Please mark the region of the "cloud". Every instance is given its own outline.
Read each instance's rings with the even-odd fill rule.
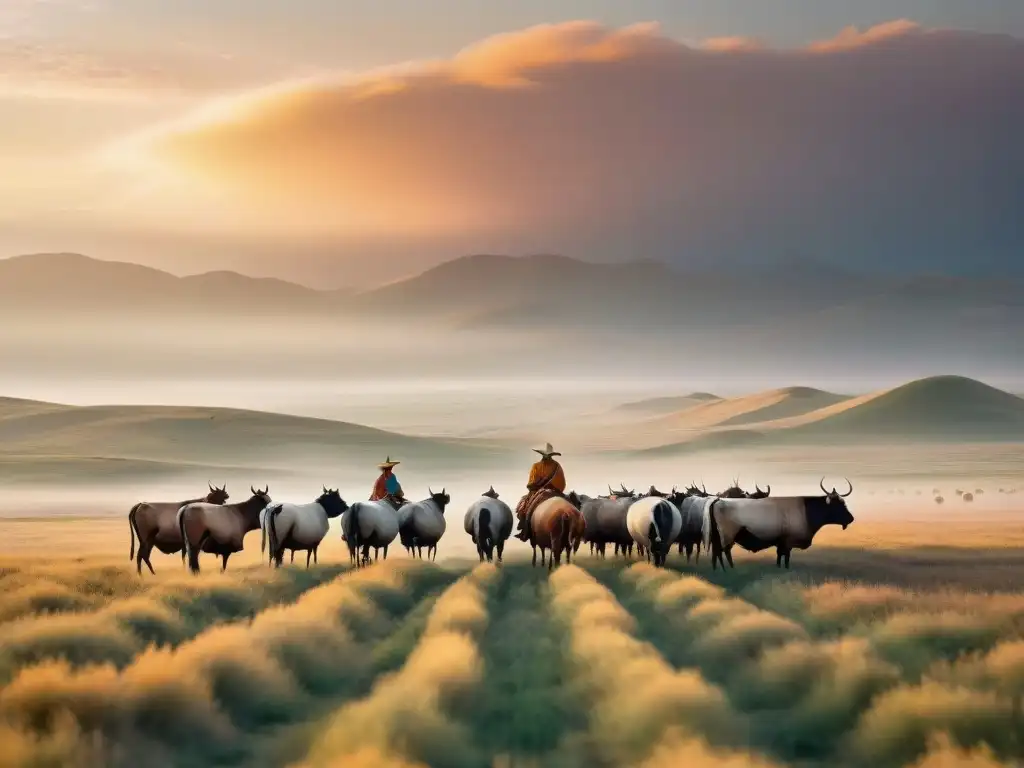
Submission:
[[[540,247],[641,252],[648,256],[737,258],[744,254],[820,254],[925,260],[962,259],[969,249],[977,261],[1015,253],[1019,240],[1013,210],[1024,185],[1024,156],[1017,137],[1024,132],[1024,42],[1001,36],[926,30],[902,19],[862,31],[851,29],[800,50],[771,50],[745,39],[716,39],[694,48],[663,36],[653,24],[611,29],[587,21],[542,26],[485,39],[449,59],[367,73],[284,84],[174,124],[146,137],[147,152],[201,184],[224,191],[255,221],[285,230],[374,237],[464,236],[466,243],[527,242]]]

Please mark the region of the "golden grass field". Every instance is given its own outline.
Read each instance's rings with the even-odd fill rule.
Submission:
[[[205,557],[200,577],[188,576],[177,557],[154,556],[157,577],[138,577],[127,560],[127,525],[122,519],[5,520],[0,578],[0,766],[301,766],[483,768],[509,766],[884,766],[924,768],[1009,766],[1024,757],[1024,519],[1008,512],[940,517],[922,512],[916,519],[858,521],[845,532],[824,530],[811,550],[794,554],[792,571],[778,571],[771,556],[738,555],[737,569],[724,573],[673,555],[666,570],[586,555],[550,574],[525,562],[526,546],[511,541],[501,568],[457,556],[469,539],[451,524],[437,565],[410,560],[400,548],[387,561],[356,572],[332,529],[319,566],[272,569],[260,561],[258,531],[223,574]]]

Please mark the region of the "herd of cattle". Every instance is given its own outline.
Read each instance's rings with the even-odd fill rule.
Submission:
[[[769,488],[747,493],[736,484],[716,495],[694,485],[665,494],[652,487],[645,493],[609,488],[608,495],[592,497],[573,492],[542,501],[529,518],[529,540],[536,566],[538,549],[549,569],[577,554],[581,545],[588,542],[591,553],[604,558],[609,544],[617,555],[632,558],[634,552],[661,567],[674,544],[689,560],[703,551],[711,553],[712,568],[733,566],[732,549],[736,545],[753,553],[775,547],[778,566],[789,568],[792,549],[808,549],[818,531],[826,525],[848,526],[854,519],[844,500],[853,493],[852,483],[846,493],[826,489],[822,478],[818,496],[771,497]],[[360,567],[386,554],[396,538],[411,556],[436,558],[437,544],[446,531],[445,511],[451,500],[444,489],[419,502],[408,502],[397,509],[386,501],[359,501],[347,505],[337,490],[324,487],[317,500],[303,505],[272,501],[268,488],[250,488],[252,495],[245,501],[229,504],[227,488],[210,485],[205,497],[177,502],[139,502],[129,512],[132,559],[141,575],[143,563],[155,574],[150,558],[154,547],[165,554],[179,553],[194,574],[199,572],[199,553],[218,555],[225,570],[230,555],[242,551],[245,534],[262,529],[262,550],[276,566],[281,566],[285,553],[306,552],[306,565],[317,562],[317,550],[329,531],[330,519],[341,518],[341,532],[353,563]],[[501,560],[515,523],[514,512],[491,487],[468,507],[463,528],[471,538],[481,561]]]

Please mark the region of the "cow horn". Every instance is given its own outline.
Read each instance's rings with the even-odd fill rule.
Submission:
[[[756,492],[760,493],[761,491],[759,484],[755,483],[755,486]]]
[[[852,484],[849,480],[848,478],[843,478],[847,481],[849,488],[848,492],[846,494],[842,494],[841,497],[844,498],[848,497],[852,494],[853,490]]]
[[[823,493],[827,496],[829,492],[825,489],[824,484],[823,486],[824,477],[822,477],[820,482],[819,485]]]
[[[446,493],[446,489],[447,488],[443,487],[441,493],[442,496],[448,495]]]
[[[257,492],[253,486],[251,484],[250,489],[251,491],[254,496],[257,495],[258,495]]]
[[[433,492],[431,487],[429,485],[428,488],[428,492],[431,497],[435,496],[434,495],[434,492]]]
[[[610,483],[608,486],[609,494],[612,496],[616,495],[616,492],[611,488]]]
[[[321,487],[324,494],[328,493],[328,490],[325,485]]]
[[[212,492],[216,490],[211,481],[208,481],[208,486],[210,491]]]
[[[766,492],[765,490],[766,495],[770,496],[771,491],[771,487],[770,484],[766,486]]]

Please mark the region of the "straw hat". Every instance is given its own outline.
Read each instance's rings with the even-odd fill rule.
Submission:
[[[397,461],[392,461],[389,455],[384,463],[378,464],[378,468],[383,470],[392,468],[401,463]]]
[[[557,456],[561,456],[562,454],[554,450],[550,442],[548,442],[544,449],[532,449],[537,453],[546,458]]]

